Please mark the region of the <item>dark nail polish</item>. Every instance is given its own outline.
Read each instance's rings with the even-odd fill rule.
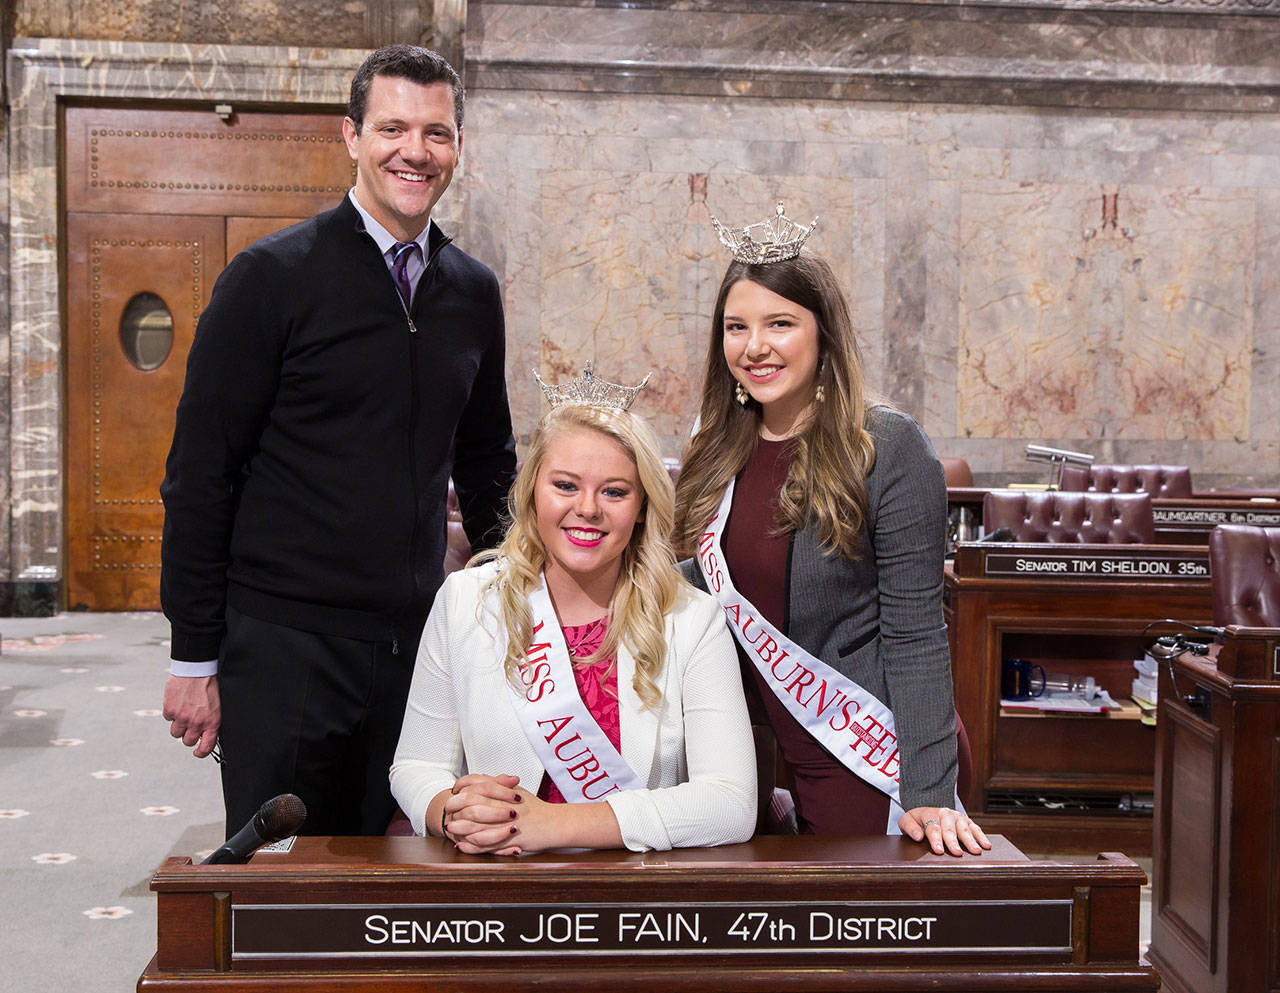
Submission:
[[[510,809],[509,813],[509,817],[510,819],[514,819],[518,816],[517,815],[516,811]]]
[[[518,828],[514,825],[511,825],[509,833],[513,835],[517,833]]]

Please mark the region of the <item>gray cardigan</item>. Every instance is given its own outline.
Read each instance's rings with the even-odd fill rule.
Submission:
[[[926,435],[910,416],[888,408],[873,407],[864,422],[875,443],[876,459],[868,480],[868,511],[857,559],[823,553],[813,524],[791,537],[787,575],[788,635],[798,644],[862,686],[889,707],[895,715],[901,760],[900,799],[903,808],[953,805],[957,771],[956,731],[949,650],[942,608],[947,502],[943,470]],[[688,562],[685,574],[698,573],[696,563]]]

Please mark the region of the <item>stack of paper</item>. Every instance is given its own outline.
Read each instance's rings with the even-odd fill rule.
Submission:
[[[1056,693],[1050,690],[1040,696],[1027,699],[1004,699],[1000,701],[1001,707],[1011,710],[1058,712],[1089,714],[1099,714],[1117,708],[1117,704],[1107,691],[1099,690],[1096,695],[1087,699],[1079,693]]]
[[[1158,662],[1148,653],[1143,659],[1135,660],[1133,664],[1137,674],[1132,683],[1131,697],[1142,711],[1142,723],[1155,725],[1158,697]]]
[[[1147,654],[1143,659],[1135,660],[1133,664],[1137,674],[1132,683],[1132,695],[1135,701],[1141,705],[1145,704],[1154,707],[1158,699],[1158,662]]]

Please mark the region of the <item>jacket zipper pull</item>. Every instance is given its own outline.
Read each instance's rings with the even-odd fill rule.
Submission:
[[[417,330],[415,325],[411,317],[408,317],[408,329],[411,334],[416,334]]]
[[[391,645],[391,655],[398,655],[398,639],[393,639]]]

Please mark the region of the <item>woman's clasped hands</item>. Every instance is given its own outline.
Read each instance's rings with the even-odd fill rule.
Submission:
[[[519,776],[468,774],[457,779],[450,791],[440,793],[428,808],[428,818],[436,814],[433,830],[437,828],[465,854],[519,855],[552,849],[615,848],[622,846],[618,823],[609,804],[603,802],[572,804],[546,802],[519,785]]]
[[[526,790],[519,787],[519,777],[512,775],[498,775],[468,774],[456,780],[450,792],[445,794],[440,823],[444,836],[466,854],[520,855],[523,847],[515,841],[523,826],[519,823],[522,812],[541,802]]]

